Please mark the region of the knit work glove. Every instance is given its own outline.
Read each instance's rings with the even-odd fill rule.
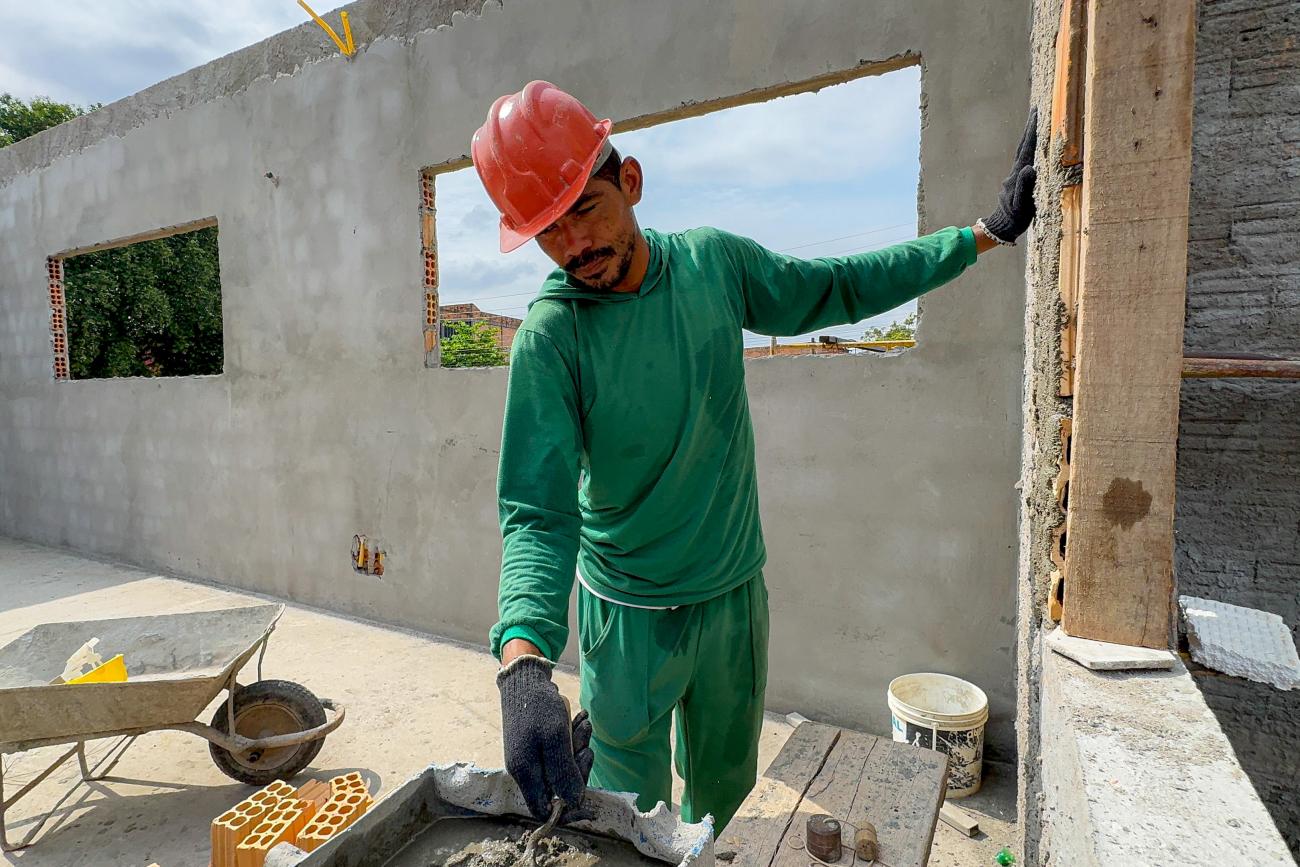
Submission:
[[[1036,180],[1036,171],[1033,165],[1037,143],[1038,112],[1036,106],[1030,110],[1028,121],[1018,148],[1010,175],[1004,181],[997,208],[988,216],[978,222],[995,241],[1005,245],[1013,245],[1018,237],[1026,231],[1036,214],[1033,191]]]
[[[567,808],[560,821],[572,821],[583,816],[579,812],[594,759],[590,744],[592,728],[586,712],[582,712],[570,723],[568,705],[551,679],[553,663],[540,657],[525,655],[514,659],[497,674],[497,682],[501,695],[503,738],[507,770],[518,785],[532,815],[541,822],[549,818],[554,798],[563,800]]]

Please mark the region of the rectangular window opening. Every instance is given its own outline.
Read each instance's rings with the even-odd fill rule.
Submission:
[[[743,97],[754,100],[684,117],[667,114],[630,123],[640,128],[614,134],[612,143],[624,157],[635,156],[644,168],[645,190],[636,212],[640,226],[670,232],[707,225],[751,238],[772,250],[803,258],[837,257],[884,247],[917,237],[921,115],[921,71],[917,57],[909,65],[883,72],[869,67],[795,88]],[[498,215],[472,167],[461,161],[421,172],[426,367],[483,367],[507,364],[513,339],[544,279],[556,265],[532,242],[505,256],[498,248]],[[744,332],[745,358],[796,355],[871,355],[915,346],[919,310],[915,301],[867,320],[776,338]]]
[[[60,380],[215,375],[223,372],[224,355],[217,224],[213,218],[138,236],[66,251],[47,258],[55,378]]]

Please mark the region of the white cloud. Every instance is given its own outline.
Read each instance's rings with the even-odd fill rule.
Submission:
[[[904,168],[919,161],[920,71],[915,66],[884,75],[864,78],[823,89],[674,122],[618,136],[619,148],[644,160],[648,168],[675,183],[714,186],[773,186],[793,182],[832,182],[867,171]]]
[[[169,0],[59,0],[53,3],[33,3],[28,0],[0,0],[0,16],[6,39],[6,63],[0,66],[0,89],[26,99],[39,94],[82,104],[114,101],[177,74],[292,27],[308,19],[302,9],[289,0],[188,0],[184,4]]]

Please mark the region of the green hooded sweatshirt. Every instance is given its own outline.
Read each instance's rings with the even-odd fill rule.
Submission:
[[[708,601],[746,582],[764,566],[766,555],[759,517],[753,431],[744,378],[742,328],[766,335],[794,335],[861,320],[894,308],[956,277],[977,258],[972,230],[950,228],[889,248],[841,257],[803,260],[771,252],[753,241],[708,227],[672,234],[644,230],[650,253],[648,270],[638,292],[594,291],[575,285],[561,269],[550,274],[513,342],[497,490],[504,547],[499,588],[499,621],[490,633],[493,654],[512,638],[526,638],[554,660],[568,643],[568,608],[576,566],[586,587],[609,601],[641,607],[670,607]]]

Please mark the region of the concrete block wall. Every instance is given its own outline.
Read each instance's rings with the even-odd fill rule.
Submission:
[[[1186,353],[1255,352],[1300,356],[1300,158],[1299,72],[1300,5],[1269,0],[1200,0],[1198,11]],[[1280,615],[1300,639],[1300,382],[1185,380],[1182,389],[1178,462],[1176,576],[1179,592],[1267,610]],[[1300,856],[1300,802],[1295,783],[1300,776],[1300,691],[1280,692],[1269,686],[1231,678],[1200,676],[1202,691],[1293,851]]]
[[[343,60],[309,23],[0,152],[0,520],[0,533],[106,555],[482,644],[494,618],[499,556],[494,483],[506,371],[426,369],[419,211],[421,169],[465,160],[469,138],[492,99],[534,77],[551,79],[624,124],[642,124],[803,82],[825,82],[856,70],[922,63],[921,228],[970,224],[990,207],[1023,124],[1027,101],[1029,0],[970,0],[956,16],[947,0],[716,0],[508,0],[502,3],[364,0],[349,7],[360,54]],[[991,695],[990,758],[1012,754],[1014,597],[1024,312],[1023,257],[1001,250],[922,303],[919,347],[896,358],[760,359],[747,368],[756,429],[773,614],[770,700],[774,706],[883,733],[888,729],[885,684],[898,673],[935,669],[971,679]],[[219,221],[226,370],[215,377],[54,382],[44,259],[53,252],[208,217]],[[387,554],[383,578],[354,573],[348,555],[359,532]]]

